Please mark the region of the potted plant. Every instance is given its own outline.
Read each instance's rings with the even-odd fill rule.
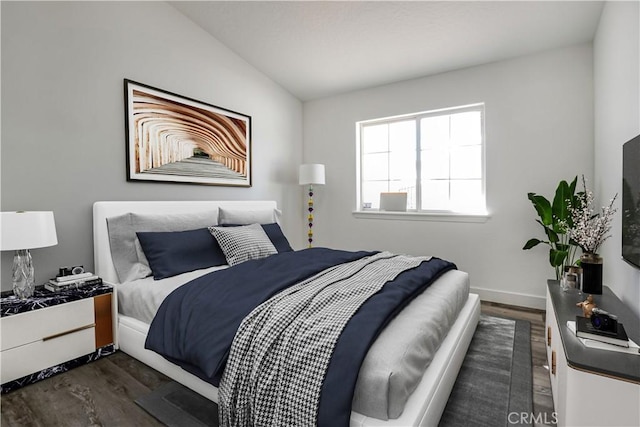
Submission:
[[[569,237],[569,230],[574,226],[570,211],[571,206],[579,206],[581,202],[581,193],[575,194],[577,175],[570,184],[563,180],[558,185],[552,202],[543,196],[535,193],[528,193],[528,198],[532,203],[538,215],[537,221],[543,228],[547,240],[541,240],[537,238],[528,239],[522,250],[528,250],[542,243],[549,246],[549,263],[555,269],[557,281],[561,279],[566,266],[572,266],[575,262],[575,254],[577,247],[576,243]]]

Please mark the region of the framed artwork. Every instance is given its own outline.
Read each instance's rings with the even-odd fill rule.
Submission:
[[[251,186],[251,117],[246,115],[125,79],[124,83],[125,99],[125,116],[127,163],[127,181],[171,182],[246,187]]]

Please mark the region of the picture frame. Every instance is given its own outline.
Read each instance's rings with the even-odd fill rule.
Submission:
[[[127,181],[167,182],[242,187],[250,187],[252,171],[251,156],[251,116],[196,100],[130,80],[124,78],[125,108],[126,155]]]

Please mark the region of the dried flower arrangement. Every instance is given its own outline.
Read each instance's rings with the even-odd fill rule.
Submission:
[[[605,240],[609,238],[613,216],[617,210],[613,205],[617,197],[617,193],[610,201],[608,206],[603,206],[600,213],[596,213],[593,206],[594,202],[594,198],[593,193],[586,188],[586,182],[584,176],[582,178],[584,192],[579,193],[577,197],[577,203],[571,204],[569,208],[571,217],[573,224],[568,229],[569,237],[586,253],[596,254]]]

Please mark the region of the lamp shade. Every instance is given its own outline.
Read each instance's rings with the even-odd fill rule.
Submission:
[[[314,184],[325,184],[325,166],[322,164],[301,164],[299,171],[299,185]]]
[[[49,211],[21,211],[17,212],[0,212],[0,250],[18,250],[38,248],[52,246],[58,244],[53,212]]]

